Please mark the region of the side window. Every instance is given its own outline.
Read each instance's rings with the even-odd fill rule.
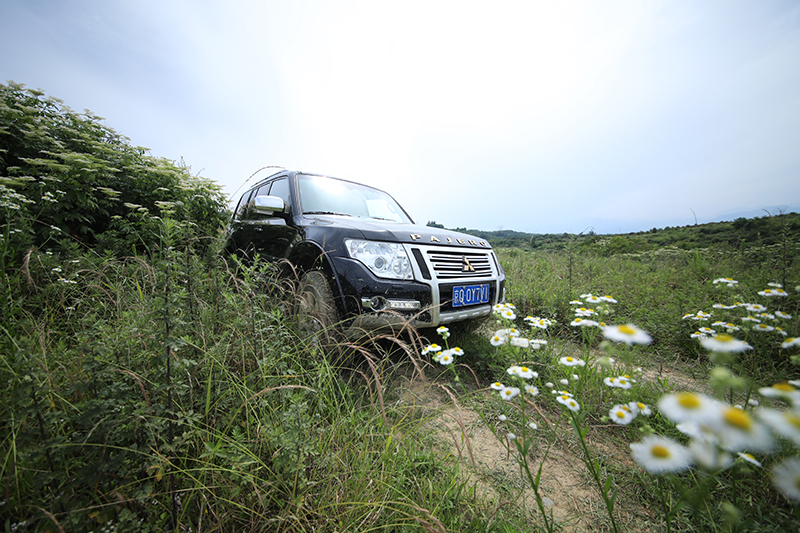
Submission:
[[[245,216],[249,200],[253,192],[254,191],[250,190],[243,194],[236,208],[234,216],[235,219],[243,219]]]
[[[289,185],[289,180],[286,178],[281,178],[273,182],[269,193],[270,196],[276,196],[281,198],[285,201],[287,205],[291,205],[291,201]]]

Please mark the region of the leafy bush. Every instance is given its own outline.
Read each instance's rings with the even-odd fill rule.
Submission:
[[[22,251],[33,245],[57,248],[72,240],[86,246],[96,246],[118,253],[131,253],[132,247],[143,250],[154,238],[157,227],[151,220],[158,215],[197,225],[197,235],[214,235],[225,220],[225,199],[220,187],[209,180],[191,175],[188,167],[149,155],[146,148],[132,146],[126,138],[103,124],[103,119],[86,110],[83,114],[76,113],[56,98],[47,97],[40,91],[28,89],[22,84],[0,85],[0,181],[5,218],[0,220],[8,231],[19,261]],[[14,228],[9,226],[9,209],[21,213]],[[18,195],[16,201],[8,195]]]

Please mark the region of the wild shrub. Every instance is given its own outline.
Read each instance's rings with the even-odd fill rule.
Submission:
[[[3,195],[18,194],[17,201],[4,201],[4,208],[12,207],[18,214],[13,229],[8,222],[8,214],[0,223],[13,232],[9,238],[17,260],[32,245],[54,249],[72,240],[82,245],[111,250],[114,254],[127,254],[134,250],[143,250],[153,241],[158,227],[153,218],[167,216],[180,222],[190,222],[197,226],[196,235],[215,235],[224,221],[225,199],[220,187],[209,180],[192,175],[188,166],[148,155],[148,149],[131,145],[128,139],[104,124],[102,118],[89,112],[76,113],[59,100],[16,83],[0,86],[0,185],[4,186]]]

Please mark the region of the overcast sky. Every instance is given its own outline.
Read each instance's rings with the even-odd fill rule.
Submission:
[[[547,1],[417,1],[57,0],[1,0],[0,5],[0,82],[12,80],[60,98],[75,111],[86,109],[106,118],[106,124],[157,156],[186,161],[196,173],[220,183],[230,196],[258,168],[275,165],[360,181],[389,191],[419,224],[434,220],[446,226],[548,233],[616,233],[724,219],[752,211],[800,211],[800,3],[795,0]]]

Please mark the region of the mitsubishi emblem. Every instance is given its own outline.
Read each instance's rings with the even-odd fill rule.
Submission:
[[[463,255],[463,261],[462,272],[475,272],[475,268],[471,265],[467,257]]]

